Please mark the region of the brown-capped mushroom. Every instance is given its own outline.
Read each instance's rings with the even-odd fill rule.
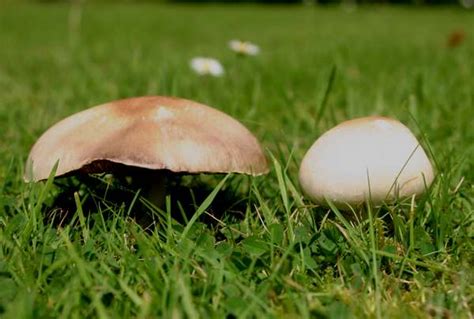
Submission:
[[[257,139],[239,122],[221,111],[193,101],[179,98],[155,96],[147,96],[114,101],[85,110],[65,118],[48,129],[35,143],[28,157],[25,174],[25,181],[38,181],[47,179],[57,161],[56,177],[74,174],[80,172],[90,173],[113,172],[118,169],[137,168],[185,173],[241,173],[255,176],[267,173],[268,167],[264,153]]]

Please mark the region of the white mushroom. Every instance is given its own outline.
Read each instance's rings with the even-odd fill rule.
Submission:
[[[396,199],[423,193],[432,182],[434,177],[433,168],[426,154],[416,138],[409,129],[397,120],[383,117],[365,117],[344,122],[326,132],[313,144],[304,157],[299,172],[299,179],[303,190],[313,201],[322,205],[327,205],[327,199],[331,201],[338,207],[344,209],[362,204],[370,198],[372,204],[377,205],[385,201],[392,201]]]

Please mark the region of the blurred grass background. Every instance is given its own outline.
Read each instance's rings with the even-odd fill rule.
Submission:
[[[3,136],[16,136],[19,128],[7,124],[23,119],[28,132],[11,141],[18,141],[22,154],[46,126],[72,112],[101,102],[123,97],[151,94],[171,94],[198,100],[221,108],[261,131],[261,135],[277,136],[292,141],[302,132],[318,133],[313,113],[322,97],[332,66],[338,69],[329,104],[334,116],[323,119],[324,129],[345,118],[378,113],[395,116],[407,122],[409,118],[408,110],[418,118],[422,129],[435,134],[431,143],[440,143],[441,149],[457,146],[437,138],[450,133],[470,137],[470,122],[463,120],[472,105],[472,64],[469,57],[473,55],[472,34],[474,23],[472,12],[450,7],[422,9],[375,7],[362,9],[352,13],[336,8],[277,7],[273,9],[251,6],[242,7],[198,6],[163,6],[122,4],[113,6],[103,5],[84,6],[80,26],[73,25],[74,7],[62,5],[4,6],[0,14],[1,31],[0,74],[3,116]],[[227,74],[223,79],[198,78],[189,67],[189,60],[196,55],[217,57],[224,64]],[[254,59],[237,58],[227,47],[227,41],[235,38],[250,40],[262,46],[262,55]],[[459,48],[447,47],[447,38],[455,31],[467,32],[466,39]],[[283,127],[264,124],[275,123],[275,118],[284,123]],[[454,122],[457,126],[454,133],[449,129]]]

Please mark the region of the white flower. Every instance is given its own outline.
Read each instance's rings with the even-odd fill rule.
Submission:
[[[224,74],[224,70],[221,64],[218,60],[211,58],[200,57],[196,57],[191,60],[190,65],[193,70],[200,75],[205,75],[209,74],[213,76],[220,76]]]
[[[260,48],[256,45],[250,42],[246,42],[238,40],[230,40],[229,45],[230,49],[240,54],[247,55],[256,55],[260,52]]]

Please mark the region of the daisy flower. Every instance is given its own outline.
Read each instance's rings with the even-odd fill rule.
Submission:
[[[202,75],[210,75],[218,77],[224,74],[224,70],[222,65],[221,64],[218,60],[212,58],[200,57],[195,57],[190,61],[190,65],[191,67],[197,74]]]
[[[260,52],[260,48],[256,45],[250,42],[243,41],[237,40],[230,40],[229,45],[230,49],[240,54],[245,55],[256,55]]]

